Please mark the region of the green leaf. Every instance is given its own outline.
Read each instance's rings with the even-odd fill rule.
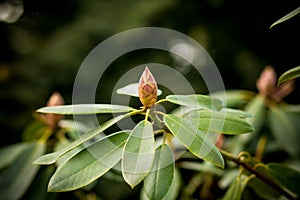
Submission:
[[[218,110],[222,109],[223,105],[223,102],[220,100],[216,98],[205,95],[170,95],[166,97],[166,100],[172,103],[177,104],[182,106],[186,106],[190,107],[203,109]]]
[[[7,146],[0,149],[0,169],[1,169],[8,166],[9,165],[26,149],[29,147],[30,143],[29,143],[21,142],[23,143],[18,143]]]
[[[2,199],[19,199],[25,192],[33,180],[39,168],[39,166],[32,165],[33,160],[44,153],[46,149],[46,143],[42,142],[31,142],[15,160],[14,164],[10,166],[10,167],[3,171],[0,177],[0,191]]]
[[[259,132],[265,120],[265,98],[259,95],[258,95],[250,101],[247,105],[245,109],[245,111],[254,115],[254,117],[252,118],[248,118],[247,121],[254,127],[255,131],[255,132]]]
[[[127,116],[125,115],[120,115],[116,117],[115,117],[96,128],[84,134],[78,139],[68,145],[64,148],[58,151],[44,155],[35,160],[33,164],[35,164],[46,165],[55,163],[58,159],[59,158],[66,153],[82,144],[87,141],[91,139],[105,130],[114,124],[123,119]]]
[[[170,188],[173,180],[174,178],[174,172],[175,168],[173,152],[172,151],[168,145],[163,145],[165,146],[161,146],[157,149],[156,149],[154,161],[151,172],[149,174],[145,179],[144,182],[144,189],[146,194],[149,198],[150,199],[161,199],[166,195]]]
[[[227,108],[223,108],[221,111],[221,112],[237,116],[237,117],[244,118],[254,117],[255,116],[251,113],[244,111],[236,109]]]
[[[270,128],[278,144],[291,155],[296,156],[297,156],[300,151],[300,147],[299,144],[300,142],[299,131],[296,127],[299,125],[297,124],[293,124],[293,121],[298,124],[299,118],[294,118],[294,116],[293,115],[289,115],[288,113],[281,110],[274,106],[270,108],[269,116]]]
[[[280,195],[281,194],[277,191],[260,179],[256,177],[253,177],[248,183],[248,184],[255,192],[258,195],[264,199],[278,199],[278,198]],[[255,171],[259,172],[259,173],[264,175],[267,178],[271,180],[272,180],[272,178],[268,173],[266,169],[266,165],[262,164],[256,164],[255,169]]]
[[[130,107],[121,105],[101,104],[78,104],[76,105],[72,105],[52,106],[44,107],[37,110],[37,112],[42,113],[49,113],[67,115],[76,115],[95,114],[112,113],[116,113],[129,112],[135,110],[135,109]]]
[[[235,115],[229,113],[223,112],[218,112],[205,110],[201,110],[199,111],[193,111],[189,113],[185,116],[185,118],[191,121],[193,125],[198,127],[198,129],[206,131],[227,134],[233,134],[231,135],[246,133],[253,132],[254,130],[248,122],[241,118]]]
[[[123,131],[125,132],[118,132],[107,137],[92,144],[85,149],[81,151],[66,162],[56,171],[50,180],[48,187],[48,191],[54,192],[58,192],[74,190],[85,186],[89,184],[100,177],[113,167],[120,161],[122,154],[123,147],[128,137],[129,132]]]
[[[144,120],[139,122],[132,131],[125,145],[124,150],[122,157],[122,174],[125,181],[133,188],[143,180],[145,176],[147,176],[151,169],[154,160],[155,152],[155,143],[153,129],[152,124],[149,122]]]
[[[56,200],[57,198],[57,194],[55,193],[51,193],[47,192],[47,186],[49,181],[51,177],[55,171],[55,166],[53,165],[51,165],[44,168],[42,168],[38,174],[34,179],[26,193],[26,195],[21,199],[40,200]]]
[[[300,76],[300,66],[293,68],[287,71],[280,76],[278,80],[278,85],[279,85],[285,82],[296,78]],[[300,12],[300,8],[299,6],[299,10]]]
[[[291,18],[300,13],[300,7],[297,8],[286,15],[275,22],[270,26],[270,29],[276,25],[290,19]]]
[[[224,162],[223,158],[221,154],[214,144],[210,139],[210,133],[205,133],[198,129],[193,123],[186,119],[181,118],[174,115],[168,114],[170,115],[164,115],[163,119],[166,124],[168,128],[183,145],[192,153],[196,156],[213,164],[222,168],[224,168]]]
[[[249,101],[255,94],[254,92],[245,90],[226,90],[224,91],[219,91],[211,93],[210,94],[211,96],[219,99],[223,99],[224,102],[226,107],[238,107],[243,105]],[[224,99],[225,97],[225,101]]]
[[[138,84],[140,83],[134,83],[130,84],[121,88],[119,88],[116,92],[119,94],[131,96],[135,97],[139,97],[138,92]],[[158,96],[162,94],[162,91],[158,89],[157,93],[157,97]]]
[[[168,191],[162,199],[163,200],[169,200],[176,199],[180,190],[181,181],[180,172],[175,168],[172,182]],[[140,199],[143,200],[151,200],[146,194],[144,187],[143,187],[140,194]]]
[[[299,186],[300,178],[300,172],[286,166],[276,163],[270,163],[266,165],[266,169],[271,177],[275,179],[278,183],[291,191],[299,195],[300,195],[300,190]]]
[[[25,128],[22,134],[22,140],[25,141],[35,141],[45,136],[46,135],[50,135],[52,131],[50,127],[46,125],[45,124],[45,123],[39,120],[34,120],[28,124]]]
[[[232,182],[229,188],[225,194],[223,198],[223,200],[240,200],[242,199],[242,195],[245,188],[248,182],[251,178],[248,177],[243,175],[241,175],[232,181]]]
[[[266,117],[266,112],[265,99],[264,97],[260,95],[256,95],[256,97],[251,100],[245,107],[245,111],[254,115],[255,116],[251,118],[247,118],[246,121],[254,128],[254,132],[250,134],[250,133],[246,134],[238,135],[233,138],[230,140],[231,144],[229,147],[230,151],[234,154],[237,154],[244,150],[245,145],[251,141],[252,141],[252,138],[257,137],[257,135],[261,129],[265,121]]]

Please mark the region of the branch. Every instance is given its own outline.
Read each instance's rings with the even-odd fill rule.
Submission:
[[[275,190],[287,198],[291,200],[296,200],[300,198],[294,196],[288,192],[278,184],[272,179],[271,179],[260,172],[255,170],[249,163],[250,162],[246,162],[247,157],[243,154],[240,154],[240,156],[236,157],[230,153],[221,149],[220,150],[220,151],[224,158],[233,162],[240,166],[244,167],[247,170],[253,174],[258,178],[267,184]]]

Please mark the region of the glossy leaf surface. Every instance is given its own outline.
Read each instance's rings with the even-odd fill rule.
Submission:
[[[144,120],[139,122],[132,131],[128,139],[127,139],[122,157],[122,174],[126,182],[133,188],[143,180],[147,176],[151,169],[154,160],[155,150],[155,143],[153,129],[152,124],[149,122]]]
[[[58,159],[60,157],[71,150],[75,148],[94,137],[102,132],[111,126],[126,117],[124,116],[126,115],[120,115],[106,122],[100,126],[84,134],[78,139],[68,145],[64,148],[56,152],[51,153],[44,155],[40,157],[34,161],[34,164],[37,164],[46,165],[55,163]]]
[[[193,111],[189,113],[184,117],[189,120],[196,126],[201,130],[219,133],[236,135],[234,134],[237,134],[248,133],[254,131],[254,130],[248,122],[241,118],[233,114],[228,113],[224,112],[219,112],[204,110],[200,111]]]
[[[145,192],[149,199],[161,199],[166,195],[170,188],[173,181],[174,176],[175,164],[173,153],[169,146],[165,145],[161,146],[157,149],[156,149],[154,161],[151,171],[144,181],[144,188]]]
[[[116,113],[129,112],[134,110],[136,110],[130,107],[121,105],[101,104],[78,104],[76,105],[72,105],[52,106],[44,107],[37,110],[37,112],[42,113],[49,113],[67,115],[76,115],[93,114],[112,113]]]
[[[164,121],[169,130],[173,133],[176,138],[192,153],[196,156],[209,162],[215,165],[224,168],[224,162],[223,158],[221,154],[214,144],[210,139],[210,133],[205,133],[197,128],[193,123],[186,119],[181,118],[174,115],[164,115]]]
[[[166,101],[167,100],[172,103],[184,106],[192,107],[196,108],[200,108],[214,110],[220,110],[223,106],[223,102],[220,100],[216,98],[205,95],[170,95],[166,97]]]
[[[83,187],[94,181],[105,173],[119,162],[121,158],[123,147],[128,137],[128,132],[118,132],[94,143],[83,150],[70,159],[59,168],[55,173],[50,180],[48,188],[49,191],[54,192],[68,191]]]

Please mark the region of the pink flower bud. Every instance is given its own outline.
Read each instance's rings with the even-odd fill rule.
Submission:
[[[153,106],[156,102],[157,98],[157,91],[158,89],[157,84],[153,76],[148,68],[149,67],[146,67],[139,81],[139,82],[138,90],[139,98],[143,105],[148,108]]]
[[[276,74],[272,66],[268,66],[262,71],[261,75],[256,84],[258,90],[260,94],[266,97],[275,101],[276,102],[280,102],[280,101],[294,90],[294,82],[293,80],[286,82],[280,86],[276,86],[277,82]]]

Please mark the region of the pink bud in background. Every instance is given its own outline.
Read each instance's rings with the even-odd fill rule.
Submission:
[[[57,126],[58,122],[64,117],[62,115],[54,114],[53,114],[49,113],[51,114],[44,114],[41,116],[43,120],[50,128],[54,130]],[[62,97],[59,92],[54,92],[49,99],[47,103],[47,106],[56,106],[63,105],[64,103],[64,101]]]

